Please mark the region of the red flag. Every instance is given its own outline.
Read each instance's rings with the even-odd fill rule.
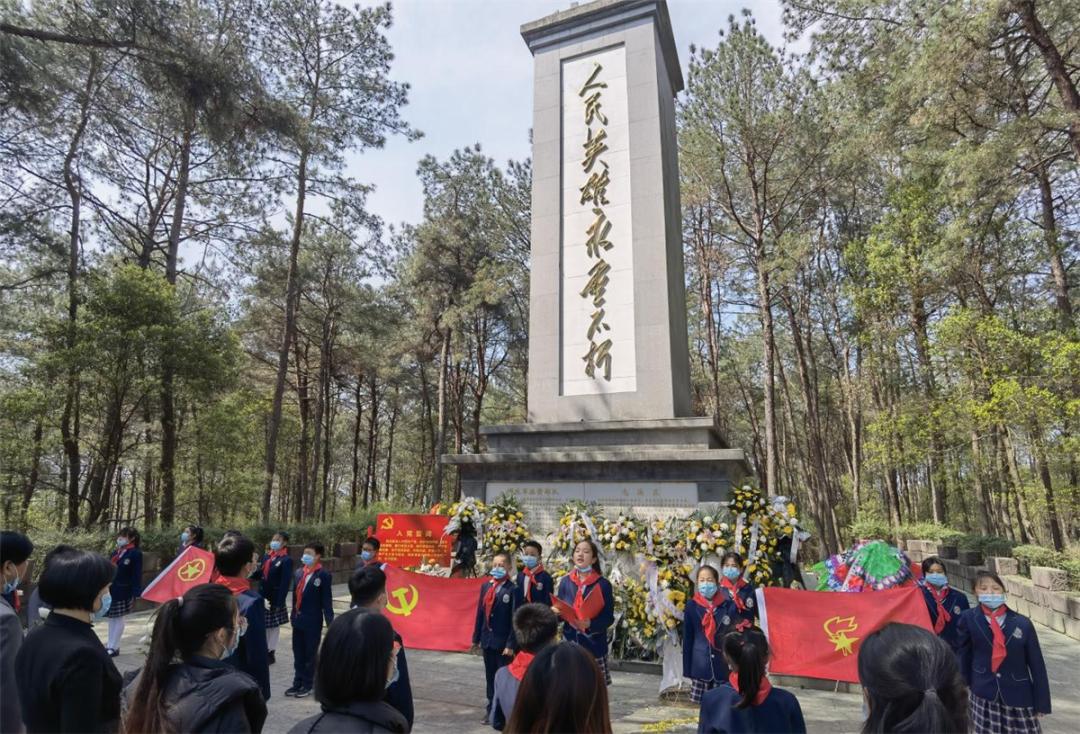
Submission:
[[[921,590],[915,586],[857,593],[807,591],[770,587],[758,590],[761,624],[767,635],[771,651],[769,670],[773,673],[858,683],[857,666],[858,646],[863,639],[889,622],[909,623],[933,631],[929,615]]]
[[[479,596],[479,589],[485,578],[448,578],[408,572],[387,564],[383,569],[386,575],[388,604],[385,614],[401,636],[407,648],[447,651],[464,651],[470,649]]]
[[[141,596],[146,600],[159,603],[182,596],[189,589],[197,585],[209,582],[214,568],[214,555],[210,552],[193,546],[189,546],[152,581],[144,589]]]

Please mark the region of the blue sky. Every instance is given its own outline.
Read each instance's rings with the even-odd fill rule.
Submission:
[[[531,154],[528,135],[532,117],[532,57],[518,31],[522,24],[571,6],[570,0],[394,0],[394,24],[388,35],[396,56],[391,72],[394,79],[411,83],[410,101],[403,116],[425,136],[416,143],[392,138],[385,148],[352,156],[348,174],[376,186],[368,207],[386,223],[417,222],[422,214],[422,192],[415,173],[418,161],[427,153],[445,159],[454,149],[477,143],[502,166],[509,159],[525,159]],[[729,16],[749,7],[754,12],[758,28],[773,45],[783,44],[779,0],[669,0],[668,4],[679,55],[685,77],[690,45],[715,47]]]

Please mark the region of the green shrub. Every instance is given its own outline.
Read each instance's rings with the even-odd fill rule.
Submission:
[[[1022,574],[1029,575],[1031,566],[1038,566],[1061,567],[1065,560],[1065,555],[1052,549],[1037,545],[1028,544],[1015,546],[1011,553],[1020,563]]]
[[[979,551],[985,558],[994,556],[1001,557],[1011,557],[1015,543],[1009,539],[993,536],[986,536],[975,534],[964,534],[957,539],[957,545],[960,550]]]
[[[900,536],[905,539],[927,540],[945,543],[954,543],[963,536],[963,533],[950,527],[930,522],[922,522],[902,525],[900,529]]]
[[[1069,588],[1073,591],[1080,591],[1080,560],[1071,558],[1067,558],[1062,562],[1060,567],[1067,571],[1068,575]]]
[[[863,539],[889,539],[893,538],[893,534],[892,529],[886,520],[879,516],[869,515],[860,518],[852,523],[848,529],[847,535],[854,540]]]

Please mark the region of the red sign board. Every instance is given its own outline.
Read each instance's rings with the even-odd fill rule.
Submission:
[[[417,566],[423,563],[437,563],[444,567],[450,566],[452,539],[442,533],[448,520],[445,516],[425,514],[378,514],[375,535],[380,542],[379,561],[401,567],[410,566]]]

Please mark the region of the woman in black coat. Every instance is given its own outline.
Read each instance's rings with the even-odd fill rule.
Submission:
[[[410,730],[409,723],[402,714],[383,700],[386,687],[397,679],[397,649],[391,624],[385,617],[366,608],[357,608],[338,616],[329,627],[318,658],[315,680],[315,696],[322,706],[322,713],[303,720],[290,730],[289,734],[361,733],[366,734],[407,734]]]
[[[92,622],[104,618],[110,606],[109,587],[116,570],[105,556],[61,545],[49,553],[39,584],[41,599],[53,609],[46,621],[31,631],[19,651],[15,662],[23,720],[28,732],[115,732],[119,729],[121,676],[92,628]]]
[[[228,588],[218,584],[203,584],[193,587],[178,599],[169,600],[158,611],[146,664],[125,691],[126,713],[124,723],[126,732],[260,732],[267,717],[266,703],[256,679],[223,661],[235,651],[246,628],[236,600]]]

